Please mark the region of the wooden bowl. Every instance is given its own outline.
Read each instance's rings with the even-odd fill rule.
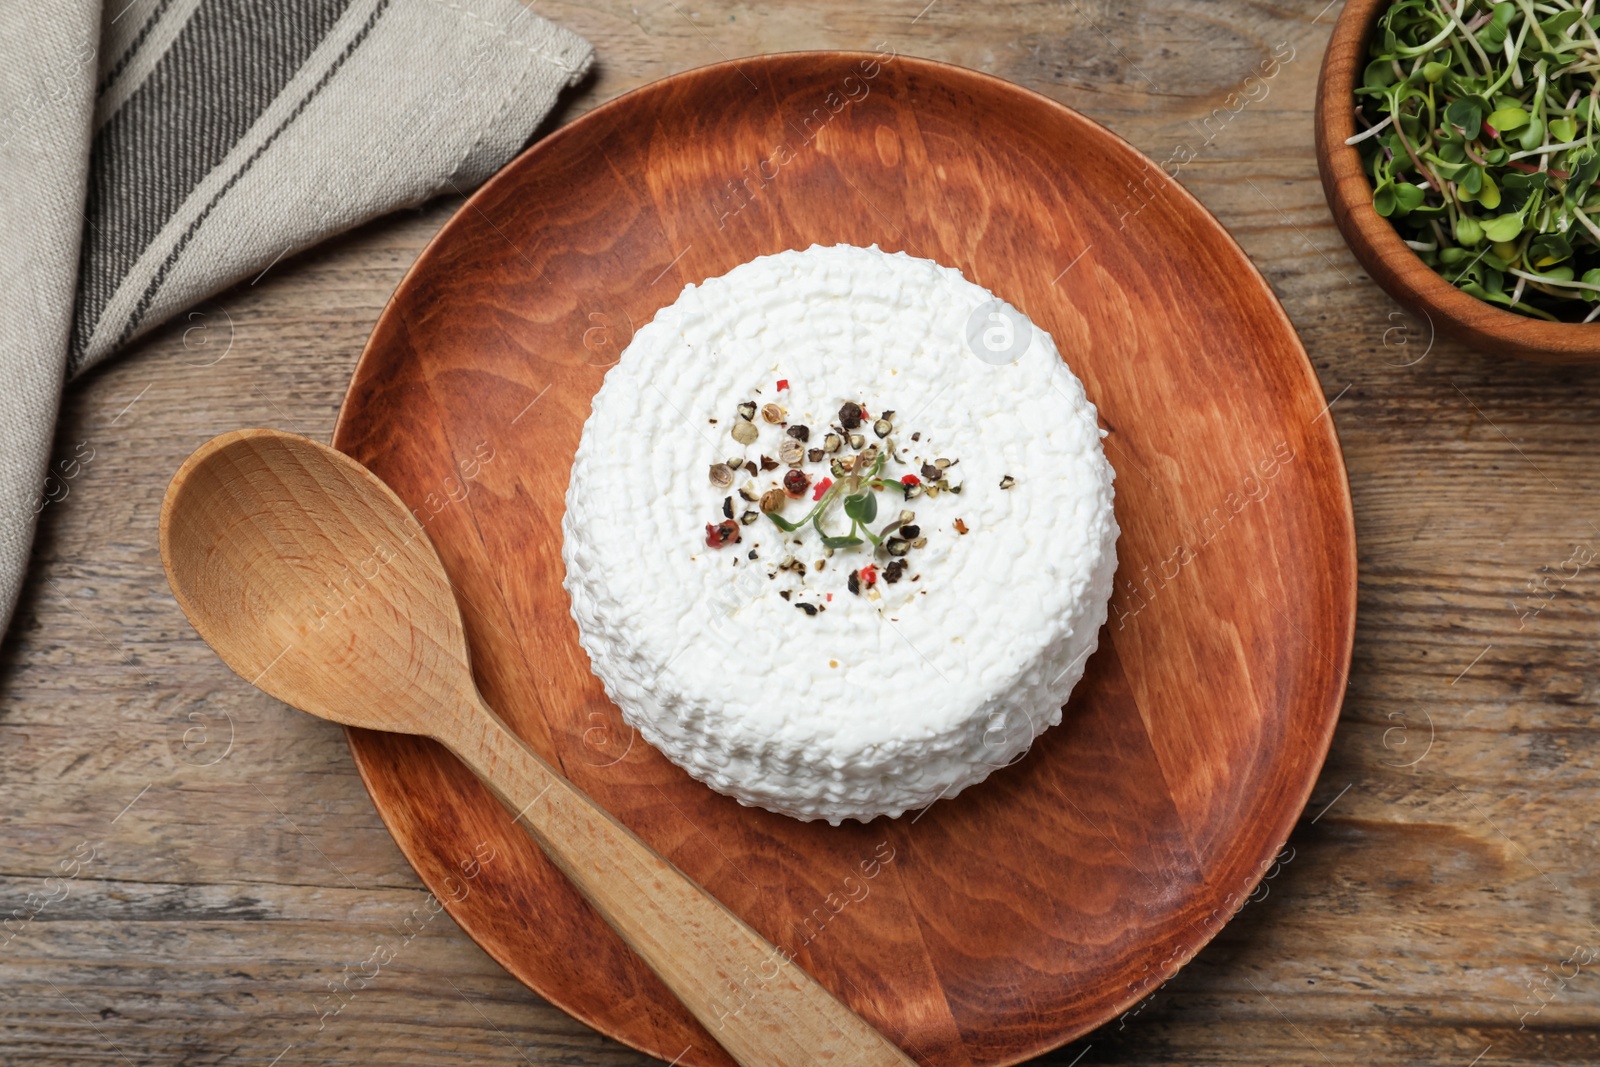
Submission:
[[[1321,70],[1315,114],[1315,139],[1320,175],[1334,220],[1362,267],[1396,301],[1429,323],[1433,330],[1485,352],[1550,364],[1600,363],[1600,323],[1552,323],[1505,310],[1459,290],[1418,258],[1389,221],[1377,213],[1372,205],[1373,187],[1362,166],[1359,149],[1344,142],[1356,133],[1354,91],[1363,75],[1370,32],[1393,0],[1348,0],[1335,26]]]
[[[1108,1021],[1160,986],[1249,899],[1301,814],[1326,752],[1344,691],[1354,625],[1356,564],[1349,486],[1325,398],[1295,332],[1264,280],[1216,220],[1156,165],[1102,127],[1044,97],[984,74],[909,57],[827,52],[752,57],[677,75],[607,103],[544,139],[479,190],[428,246],[386,307],[358,364],[333,443],[370,466],[414,508],[456,584],[481,692],[510,725],[581,787],[925,1065],[995,1067],[1033,1057]],[[941,261],[1009,300],[1054,336],[1103,416],[1122,532],[1112,618],[1062,719],[1015,765],[917,815],[830,827],[744,807],[695,781],[631,732],[588,667],[562,586],[561,524],[572,456],[606,366],[681,289],[758,256],[816,243],[874,244]],[[382,816],[417,871],[463,929],[529,987],[602,1032],[684,1067],[728,1067],[730,1061],[458,761],[420,737],[350,731],[355,760]],[[760,989],[754,974],[729,993],[730,1010]]]

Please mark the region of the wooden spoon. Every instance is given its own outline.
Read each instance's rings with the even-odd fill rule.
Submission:
[[[729,910],[587,797],[520,739],[487,707],[474,685],[461,615],[442,563],[420,525],[397,495],[358,462],[318,442],[273,430],[243,430],[220,435],[199,448],[176,474],[164,498],[160,527],[162,558],[175,598],[197,631],[235,672],[269,694],[314,715],[350,726],[423,735],[445,744],[489,786],[592,905],[742,1066],[775,1067],[820,1063],[873,1067],[914,1063]]]

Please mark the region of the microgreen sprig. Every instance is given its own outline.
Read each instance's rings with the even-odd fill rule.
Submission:
[[[1359,145],[1374,185],[1373,204],[1423,260],[1466,293],[1521,313],[1550,321],[1591,321],[1600,317],[1600,18],[1589,0],[1418,0],[1396,0],[1378,21],[1357,99],[1357,118],[1366,128],[1349,140]]]
[[[877,499],[873,492],[891,487],[905,491],[901,483],[880,477],[887,459],[887,451],[879,451],[867,472],[846,474],[828,488],[809,512],[799,520],[792,522],[773,512],[766,513],[774,524],[786,532],[795,532],[810,523],[820,536],[823,547],[834,549],[853,547],[870,541],[875,548],[881,545],[882,535],[874,535],[867,526],[877,517]],[[849,533],[831,536],[821,524],[835,500],[842,500],[844,514],[851,522]]]

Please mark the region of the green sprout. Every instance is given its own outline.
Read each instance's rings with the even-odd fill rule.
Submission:
[[[854,547],[869,542],[877,549],[890,529],[873,534],[867,526],[877,518],[878,508],[875,492],[891,487],[904,493],[905,487],[899,482],[881,477],[888,454],[881,450],[866,473],[846,473],[827,489],[808,513],[797,521],[790,521],[775,513],[767,512],[767,517],[783,531],[793,532],[810,523],[820,536],[823,547],[833,549]],[[842,535],[829,535],[822,524],[832,504],[842,500],[844,514],[851,524],[848,532]]]
[[[1523,314],[1551,321],[1592,321],[1600,316],[1600,151],[1600,18],[1568,0],[1398,0],[1379,18],[1357,99],[1357,118],[1366,128],[1347,142],[1358,145],[1374,187],[1373,204],[1417,254],[1451,283],[1475,297]]]

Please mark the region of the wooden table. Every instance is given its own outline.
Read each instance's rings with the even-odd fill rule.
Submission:
[[[1138,1009],[1039,1063],[1419,1064],[1588,1063],[1600,1058],[1600,866],[1591,853],[1600,824],[1600,788],[1594,784],[1600,566],[1600,376],[1520,365],[1434,339],[1364,277],[1334,230],[1317,181],[1309,116],[1318,63],[1336,10],[1230,2],[852,3],[775,6],[542,2],[537,9],[594,41],[600,69],[558,116],[561,122],[646,81],[722,58],[781,49],[878,46],[984,69],[1045,93],[1101,121],[1158,160],[1191,158],[1178,175],[1234,233],[1282,298],[1317,367],[1347,453],[1360,538],[1361,610],[1350,691],[1329,760],[1284,862],[1211,947]],[[42,514],[33,573],[0,660],[0,791],[0,917],[0,1061],[219,1064],[640,1064],[652,1061],[592,1033],[514,983],[443,916],[403,940],[396,930],[428,897],[376,817],[336,728],[288,710],[237,681],[196,637],[171,601],[154,535],[162,491],[183,456],[211,434],[243,425],[271,425],[326,439],[356,355],[389,292],[459,199],[369,224],[221,296],[70,389],[54,452],[72,474]],[[373,978],[358,977],[380,945],[395,953]]]

